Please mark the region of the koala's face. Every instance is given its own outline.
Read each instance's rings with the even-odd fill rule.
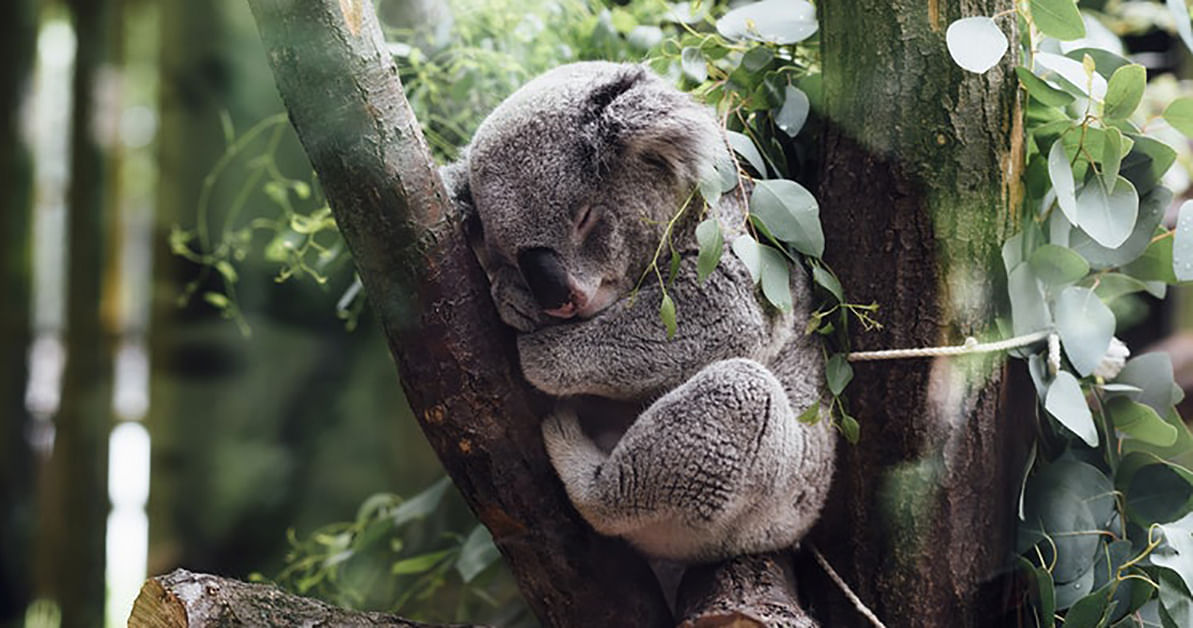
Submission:
[[[518,289],[530,295],[514,308],[520,310],[518,317],[533,320],[538,313],[557,319],[593,317],[632,289],[661,239],[665,223],[680,207],[721,136],[709,113],[639,66],[602,63],[566,65],[531,82],[503,103],[485,120],[469,148],[469,187],[483,233],[484,262],[498,300],[519,301]]]

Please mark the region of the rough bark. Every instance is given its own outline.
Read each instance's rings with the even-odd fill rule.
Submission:
[[[692,567],[684,575],[677,604],[677,614],[681,628],[698,628],[783,626],[789,628],[814,628],[818,625],[800,608],[793,583],[791,557],[787,552],[767,555],[747,556],[722,564]]]
[[[1000,284],[998,252],[1020,201],[1021,135],[1016,86],[1010,57],[986,75],[969,74],[954,66],[945,49],[947,23],[963,16],[990,15],[1013,7],[1009,0],[850,0],[820,4],[826,129],[820,197],[828,240],[828,259],[850,290],[851,301],[880,303],[881,332],[854,332],[854,350],[929,346],[997,336],[993,323]],[[862,428],[859,445],[843,445],[830,505],[816,533],[817,543],[860,596],[888,625],[945,626],[1004,625],[1007,561],[1013,554],[1015,489],[1023,462],[1032,394],[1014,395],[1028,406],[1011,407],[1003,355],[857,364],[849,403]],[[860,625],[862,619],[821,575],[815,588],[823,622],[835,626]]]
[[[128,624],[130,628],[196,628],[206,626],[234,627],[243,626],[324,626],[418,628],[436,628],[437,625],[414,622],[392,615],[375,612],[352,611],[334,607],[319,601],[286,593],[272,585],[252,584],[205,574],[196,574],[180,569],[168,574],[147,580],[134,603]]]
[[[17,621],[29,602],[29,551],[32,534],[32,474],[33,458],[25,433],[29,426],[23,397],[27,381],[26,364],[30,331],[32,176],[31,156],[21,133],[21,107],[26,95],[34,56],[37,4],[34,0],[13,0],[0,6],[0,58],[6,61],[0,65],[0,180],[6,188],[0,196],[0,388],[0,503],[5,505],[0,515],[0,546],[5,548],[5,559],[0,562],[0,624]]]
[[[396,360],[406,394],[426,436],[469,505],[492,533],[534,613],[546,624],[563,626],[666,625],[672,621],[661,592],[645,561],[622,542],[594,534],[572,509],[543,452],[537,419],[541,402],[522,380],[515,365],[511,332],[499,323],[488,294],[486,281],[462,236],[419,129],[403,93],[369,2],[346,0],[250,0],[280,92],[323,187]]]

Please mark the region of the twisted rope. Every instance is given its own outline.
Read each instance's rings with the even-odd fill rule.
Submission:
[[[952,356],[1001,351],[1030,345],[1047,339],[1053,332],[1047,331],[1040,331],[1003,340],[984,343],[980,343],[973,337],[968,337],[963,345],[905,349],[853,352],[848,355],[848,361],[853,362],[916,358],[943,356]]]
[[[859,613],[863,616],[876,628],[887,628],[871,610],[867,607],[842,578],[832,567],[818,549],[813,545],[808,545],[809,549],[816,560],[833,582],[837,585]]]

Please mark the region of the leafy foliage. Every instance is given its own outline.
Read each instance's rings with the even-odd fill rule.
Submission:
[[[291,546],[284,569],[273,580],[278,584],[301,595],[312,596],[346,608],[388,611],[424,621],[453,622],[487,619],[505,625],[527,625],[531,622],[510,575],[500,567],[499,555],[486,528],[478,523],[467,532],[442,529],[441,515],[450,483],[445,477],[409,500],[390,494],[376,494],[363,501],[354,521],[329,524],[300,540],[292,529],[288,534]],[[259,573],[253,580],[267,580]]]
[[[1025,31],[1021,40],[1024,63],[1015,70],[1026,96],[1026,193],[1020,231],[1004,243],[1003,258],[1008,279],[1008,327],[1016,334],[1050,332],[1049,345],[1024,351],[1041,404],[1040,438],[1025,475],[1021,500],[1019,546],[1038,625],[1090,626],[1189,625],[1193,618],[1193,437],[1175,411],[1181,395],[1166,354],[1146,354],[1127,361],[1127,348],[1116,339],[1115,301],[1138,291],[1163,296],[1165,285],[1193,277],[1193,216],[1184,205],[1175,230],[1164,229],[1160,221],[1173,196],[1162,180],[1178,153],[1163,138],[1147,133],[1150,123],[1139,109],[1148,88],[1146,69],[1111,52],[1089,48],[1068,49],[1058,43],[1085,37],[1087,25],[1073,0],[1031,0],[1016,7]],[[969,36],[948,38],[949,52],[961,68],[985,73],[1002,59],[971,30]],[[1193,106],[1179,98],[1166,106],[1162,117],[1179,132],[1193,134]],[[954,22],[949,31],[980,27],[991,40],[994,18],[972,17]],[[1178,32],[1189,31],[1189,16],[1180,0],[1168,4],[1178,17]]]

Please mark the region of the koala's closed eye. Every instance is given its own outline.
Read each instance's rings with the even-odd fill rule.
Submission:
[[[600,205],[586,205],[578,212],[575,224],[575,236],[578,241],[583,240],[588,234],[599,220],[603,209]]]

